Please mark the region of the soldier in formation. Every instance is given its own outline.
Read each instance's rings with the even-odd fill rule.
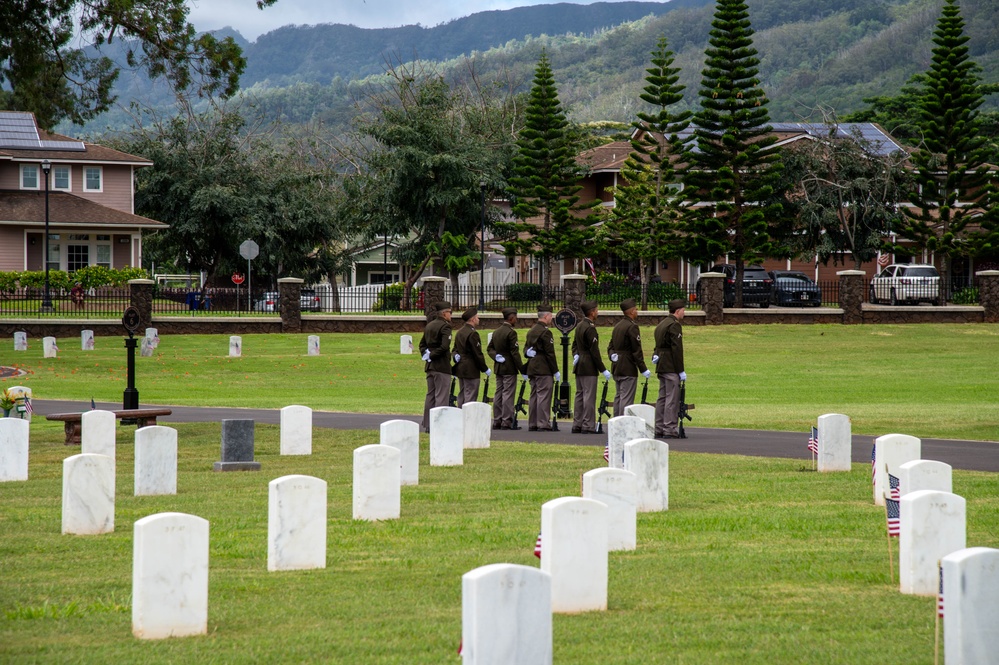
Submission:
[[[424,431],[429,431],[429,413],[431,408],[448,406],[450,383],[452,375],[450,352],[452,329],[450,322],[452,313],[450,302],[442,301],[434,304],[435,316],[426,326],[418,347],[425,365],[427,388],[422,426]]]
[[[521,356],[517,333],[514,327],[518,319],[518,311],[514,308],[506,308],[501,311],[503,322],[493,334],[487,348],[487,353],[494,361],[496,387],[494,392],[493,413],[493,428],[498,430],[519,429],[514,424],[517,377],[522,375],[522,380],[527,381],[527,369]]]
[[[670,315],[659,324],[655,331],[655,347],[653,362],[656,366],[660,387],[655,412],[655,438],[673,439],[679,438],[678,421],[680,398],[680,384],[686,380],[684,365],[682,330],[682,322],[685,312],[685,302],[681,299],[675,299],[667,303]]]
[[[541,306],[538,311],[538,320],[528,333],[525,344],[525,354],[528,358],[527,373],[531,387],[529,407],[529,431],[551,431],[551,402],[553,386],[560,378],[553,336],[550,330],[552,322],[552,312],[549,306]]]
[[[637,378],[639,373],[647,379],[651,374],[646,365],[642,349],[639,326],[637,324],[637,304],[635,299],[629,297],[620,304],[624,317],[614,326],[607,352],[612,364],[611,372],[615,380],[616,388],[614,403],[614,416],[622,416],[626,407],[634,403],[637,386]]]
[[[463,312],[461,317],[465,324],[454,336],[453,355],[454,362],[453,373],[460,383],[460,390],[457,397],[456,405],[459,409],[464,403],[477,401],[478,397],[481,373],[485,373],[488,378],[493,373],[488,367],[482,352],[480,336],[476,329],[479,323],[477,308],[471,307]]]
[[[607,381],[611,378],[611,373],[606,368],[600,354],[598,333],[594,323],[598,315],[598,304],[593,300],[581,302],[581,308],[584,318],[576,325],[572,347],[574,372],[576,376],[576,394],[574,403],[572,433],[595,433],[595,419],[597,384],[597,376],[602,374]]]

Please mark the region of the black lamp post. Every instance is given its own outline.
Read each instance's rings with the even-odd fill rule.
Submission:
[[[44,313],[53,311],[53,307],[50,292],[49,269],[49,191],[50,187],[49,178],[51,167],[51,163],[48,159],[44,159],[41,163],[41,167],[45,180],[45,233],[44,254],[43,258],[45,269],[44,294],[41,309]]]
[[[486,181],[480,181],[481,207],[480,245],[480,288],[479,309],[484,310],[484,287],[485,247],[484,243],[485,225],[485,201]]]

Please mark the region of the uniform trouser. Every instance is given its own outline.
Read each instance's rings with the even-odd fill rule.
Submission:
[[[427,392],[425,400],[424,415],[422,425],[423,431],[429,431],[429,413],[431,408],[448,406],[449,402],[451,374],[441,372],[431,371],[426,373],[427,387]]]
[[[529,405],[529,428],[547,429],[551,428],[550,415],[553,385],[553,375],[529,376],[531,391]]]
[[[584,431],[595,431],[595,419],[597,376],[583,376],[576,374],[576,394],[574,404],[574,410],[573,429],[580,429]]]
[[[679,385],[680,381],[679,374],[675,373],[658,374],[660,386],[655,412],[655,435],[678,436],[678,418],[680,391]]]
[[[479,394],[480,378],[459,378],[460,389],[457,396],[456,405],[459,409],[465,403],[479,401]]]
[[[616,385],[616,392],[614,400],[614,417],[625,415],[625,408],[633,404],[635,400],[637,385],[637,377],[614,377]]]
[[[517,375],[500,375],[495,375],[496,385],[493,404],[493,427],[513,427],[517,380]]]

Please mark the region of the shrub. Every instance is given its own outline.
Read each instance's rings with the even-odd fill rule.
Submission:
[[[969,305],[978,304],[980,298],[979,293],[979,289],[974,287],[966,287],[954,293],[952,299],[954,304]]]
[[[542,296],[542,288],[540,284],[521,282],[507,285],[505,291],[506,297],[508,300],[520,302],[535,301],[540,301]]]
[[[16,287],[19,273],[16,271],[0,271],[0,293],[10,293],[14,291]]]
[[[45,271],[24,271],[17,274],[19,284],[22,288],[29,289],[33,288],[38,289],[44,288],[45,280]],[[49,279],[50,289],[54,291],[62,289],[69,289],[71,285],[69,276],[65,271],[57,270],[49,270]]]
[[[372,311],[397,311],[401,310],[403,296],[405,292],[405,285],[402,283],[394,283],[387,286],[379,293],[376,301],[372,308]],[[411,304],[415,306],[418,291],[415,287],[411,291]]]

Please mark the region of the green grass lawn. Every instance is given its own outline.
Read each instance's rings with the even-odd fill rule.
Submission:
[[[696,403],[694,426],[806,431],[821,413],[844,413],[852,417],[854,433],[876,435],[897,431],[919,436],[999,441],[999,371],[999,326],[990,324],[938,325],[782,325],[687,327],[685,338],[689,402]],[[425,390],[423,365],[418,355],[400,356],[398,334],[321,334],[322,356],[306,356],[306,334],[244,335],[242,358],[228,358],[228,336],[164,336],[153,358],[137,358],[137,386],[142,404],[173,404],[279,408],[294,403],[324,410],[414,414],[421,412]],[[0,364],[18,364],[31,374],[1,383],[30,385],[36,398],[120,401],[126,384],[125,353],[121,338],[98,337],[96,352],[81,352],[78,338],[60,340],[60,358],[43,360],[40,339],[30,340],[29,352],[15,354],[8,345],[0,354]],[[647,359],[651,359],[652,328],[642,330]],[[649,387],[650,401],[658,393],[654,378]],[[605,345],[611,331],[601,330]]]
[[[64,447],[60,425],[39,420],[32,424],[29,482],[0,483],[0,662],[161,663],[455,663],[461,631],[461,575],[483,564],[507,562],[538,566],[532,551],[543,502],[562,496],[579,496],[581,473],[602,465],[601,448],[499,442],[490,449],[466,451],[463,467],[429,467],[425,436],[422,440],[420,486],[402,488],[402,519],[377,523],[351,520],[352,449],[377,441],[377,433],[316,430],[311,457],[280,457],[278,428],[258,424],[256,450],[262,472],[215,473],[211,469],[219,454],[219,425],[179,424],[178,495],[134,498],[132,428],[118,429],[116,532],[99,536],[61,536],[61,460],[78,449]],[[638,516],[638,550],[609,555],[609,611],[554,617],[555,663],[761,663],[930,663],[933,659],[935,599],[900,595],[897,580],[897,541],[893,540],[896,582],[890,583],[883,510],[872,505],[868,465],[859,464],[848,474],[817,474],[797,460],[675,453],[670,458],[670,511]],[[166,510],[192,513],[210,521],[209,628],[206,636],[147,642],[131,637],[132,526],[137,519]],[[267,482],[293,472],[312,475],[329,482],[327,569],[267,573]],[[954,491],[967,498],[968,546],[999,547],[999,501],[995,474],[954,471]]]

